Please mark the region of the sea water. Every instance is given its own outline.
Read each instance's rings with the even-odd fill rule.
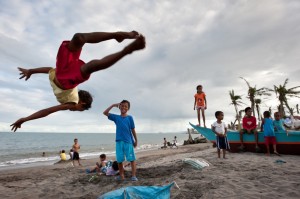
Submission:
[[[0,132],[0,170],[7,169],[40,165],[51,165],[60,160],[59,152],[64,149],[67,156],[74,143],[74,139],[77,138],[81,147],[80,152],[80,158],[87,159],[99,157],[100,154],[104,153],[109,156],[114,156],[115,152],[115,133],[28,133],[23,133]],[[135,151],[137,152],[145,150],[151,150],[159,148],[163,145],[163,138],[172,143],[175,135],[177,138],[178,145],[182,145],[184,140],[188,140],[188,134],[183,132],[179,133],[143,133],[137,134],[138,138],[138,145]],[[42,155],[44,151],[45,156]]]

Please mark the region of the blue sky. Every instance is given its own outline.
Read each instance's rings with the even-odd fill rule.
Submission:
[[[235,93],[243,96],[243,102],[250,106],[247,97],[247,85],[239,77],[245,77],[252,86],[273,88],[273,85],[283,84],[285,79],[289,78],[288,88],[300,85],[299,79],[300,47],[300,2],[291,0],[284,1],[278,0],[204,1],[200,0],[190,1],[126,1],[116,0],[110,1],[98,0],[73,1],[69,0],[40,1],[12,0],[0,2],[0,97],[0,131],[10,131],[10,124],[41,109],[56,105],[57,101],[52,93],[47,75],[34,75],[26,82],[19,79],[18,67],[30,68],[48,66],[55,67],[57,49],[62,41],[71,39],[75,32],[85,32],[104,31],[108,32],[137,30],[146,36],[147,44],[146,49],[129,55],[109,69],[93,74],[90,80],[80,85],[78,89],[89,90],[95,98],[91,110],[79,113],[67,111],[53,114],[45,118],[24,123],[18,132],[114,132],[116,126],[101,113],[110,105],[127,98],[132,104],[130,112],[134,117],[137,132],[165,132],[184,131],[189,127],[188,122],[196,123],[196,113],[193,109],[194,97],[198,83],[202,85],[207,96],[208,106],[206,114],[208,124],[215,120],[214,112],[221,109],[225,115],[224,121],[228,123],[234,119],[234,107],[230,105],[229,90],[235,89]],[[102,43],[84,46],[81,57],[86,62],[94,59],[98,59],[120,50],[131,41],[125,41],[121,43],[111,40]],[[267,110],[270,106],[275,109],[278,103],[275,94],[263,100],[262,111]],[[299,103],[299,99],[291,99],[289,103],[293,106]],[[113,109],[112,113],[119,113],[118,109]]]

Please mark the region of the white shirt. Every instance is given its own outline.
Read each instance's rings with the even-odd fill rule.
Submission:
[[[213,127],[214,127],[216,132],[224,135],[225,133],[226,126],[224,122],[218,123],[217,121],[213,123],[212,126]]]

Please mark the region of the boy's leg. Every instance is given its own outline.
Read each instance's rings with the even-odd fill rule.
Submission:
[[[129,162],[131,163],[132,173],[132,177],[136,177],[136,162],[135,161],[131,161],[133,162]]]
[[[256,143],[256,148],[258,148],[258,134],[257,130],[254,130],[255,141]]]
[[[239,133],[240,135],[240,137],[241,147],[244,148],[243,139],[243,135],[244,131],[242,128]]]
[[[118,162],[119,172],[120,176],[123,181],[125,178],[124,173],[123,162],[119,163]]]
[[[218,157],[219,159],[220,157],[220,149],[217,149]]]
[[[113,39],[118,40],[116,41],[121,42],[125,39],[132,39],[136,38],[139,34],[139,33],[135,31],[130,31],[132,32],[102,32],[82,33],[75,33],[72,39],[68,45],[69,50],[74,52],[80,50],[86,42],[87,43],[97,43],[108,40]]]
[[[201,108],[202,116],[203,121],[204,125],[205,129],[206,128],[205,119],[205,112],[204,108]]]
[[[222,149],[223,153],[223,157],[225,160],[226,149]]]
[[[121,51],[107,56],[99,60],[93,60],[87,63],[81,67],[81,72],[83,76],[83,77],[88,76],[94,72],[105,69],[111,66],[121,59],[125,56],[133,52],[134,51],[144,49],[146,44],[144,36],[138,36],[138,38],[133,42],[127,46]]]
[[[267,155],[271,155],[270,154],[269,144],[266,144],[267,151]]]
[[[279,156],[281,155],[277,152],[276,144],[273,144],[274,154],[275,154]]]

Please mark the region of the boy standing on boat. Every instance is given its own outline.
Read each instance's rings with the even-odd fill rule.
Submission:
[[[116,124],[116,158],[118,163],[120,176],[119,176],[118,180],[125,180],[124,173],[123,163],[125,159],[131,163],[132,173],[131,181],[137,181],[136,172],[136,165],[135,161],[136,159],[134,149],[137,145],[137,139],[133,117],[127,114],[127,113],[130,108],[130,101],[124,100],[120,103],[113,104],[106,109],[103,113],[105,115]],[[120,115],[109,113],[113,107],[119,108],[121,113]]]
[[[194,110],[197,109],[198,125],[201,126],[200,117],[200,110],[201,110],[203,122],[204,123],[204,127],[206,128],[205,121],[205,111],[207,108],[207,104],[206,95],[202,90],[202,85],[199,85],[195,88],[197,89],[197,93],[194,96],[195,100],[194,105]]]
[[[217,121],[212,124],[212,130],[216,135],[216,141],[218,156],[218,158],[220,158],[221,148],[223,153],[223,158],[225,159],[226,150],[227,150],[230,148],[229,145],[227,138],[227,128],[224,122],[222,121],[224,117],[224,113],[221,111],[216,111],[215,114],[216,119],[217,117]]]
[[[276,139],[274,129],[273,121],[270,115],[271,115],[269,111],[266,111],[262,114],[264,115],[264,119],[263,119],[261,127],[261,131],[263,131],[264,135],[265,143],[267,150],[267,155],[270,155],[270,150],[269,145],[271,144],[273,145],[274,153],[274,154],[279,155],[276,148]]]
[[[244,144],[243,141],[243,134],[247,133],[248,134],[254,134],[256,147],[255,146],[257,153],[260,150],[258,146],[258,133],[256,129],[257,128],[256,119],[253,115],[252,117],[252,109],[249,107],[248,106],[245,110],[246,115],[245,116],[242,121],[243,130],[242,128],[239,133],[240,133],[240,140],[241,144],[240,148],[241,150],[245,150]]]

